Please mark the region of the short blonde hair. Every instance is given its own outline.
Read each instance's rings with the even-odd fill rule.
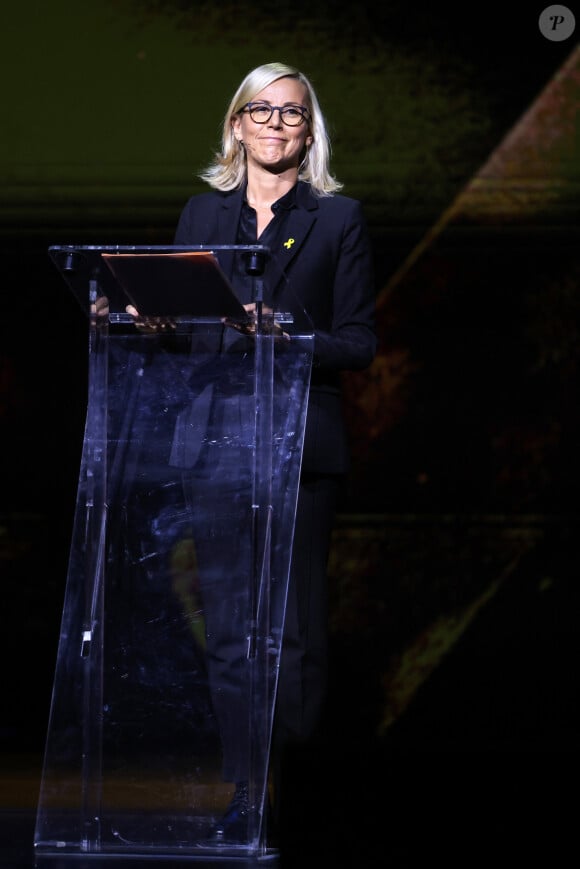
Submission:
[[[263,89],[279,79],[287,77],[300,81],[307,89],[307,107],[311,115],[310,128],[312,143],[307,149],[299,169],[299,179],[309,183],[315,193],[321,196],[329,196],[344,187],[331,173],[329,167],[331,146],[325,120],[314,89],[306,76],[295,68],[279,62],[273,62],[259,66],[246,75],[233,97],[225,115],[223,126],[221,152],[215,153],[213,162],[198,176],[212,187],[222,191],[228,191],[240,188],[246,179],[246,158],[245,149],[234,135],[232,125],[233,117]]]

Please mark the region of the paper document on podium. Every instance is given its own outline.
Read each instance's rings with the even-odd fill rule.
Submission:
[[[187,252],[141,253],[102,253],[102,258],[127,296],[128,302],[136,308],[141,317],[173,317],[186,316],[246,320],[248,316],[222,269],[214,253],[210,251],[185,251]]]

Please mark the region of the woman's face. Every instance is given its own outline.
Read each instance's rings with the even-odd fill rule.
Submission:
[[[248,111],[236,115],[231,122],[235,137],[244,144],[247,157],[248,169],[259,168],[279,174],[288,170],[298,170],[305,146],[309,146],[312,141],[309,123],[305,120],[298,126],[290,126],[284,123],[279,111],[275,110],[266,124],[253,121]],[[278,107],[299,106],[307,107],[307,89],[301,82],[293,78],[281,78],[264,88],[252,98],[252,103],[261,102]]]

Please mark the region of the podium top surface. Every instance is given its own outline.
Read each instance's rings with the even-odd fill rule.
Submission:
[[[220,257],[243,256],[249,275],[259,276],[263,270],[270,250],[262,245],[163,246],[89,246],[61,245],[49,247],[49,255],[87,315],[97,298],[107,296],[110,311],[124,312],[128,304],[135,306],[141,316],[153,316],[246,319],[247,315],[220,263]]]

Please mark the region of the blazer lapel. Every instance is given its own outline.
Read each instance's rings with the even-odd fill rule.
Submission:
[[[296,257],[301,253],[308,237],[311,228],[317,217],[318,203],[306,184],[299,182],[296,198],[296,207],[291,210],[289,214],[283,239],[276,250],[272,250],[271,269],[269,275],[269,282],[274,294],[281,289],[280,283],[285,280],[288,268]]]
[[[277,250],[273,252],[285,272],[291,263],[301,250],[308,236],[311,227],[315,220],[315,214],[311,211],[306,211],[295,207],[289,214],[285,234],[287,236]]]
[[[209,242],[222,245],[236,245],[237,230],[243,198],[243,190],[237,190],[230,194],[225,195],[221,201],[217,216],[215,237],[210,238]],[[222,269],[231,280],[233,275],[234,261],[234,252],[220,251],[219,258]]]

